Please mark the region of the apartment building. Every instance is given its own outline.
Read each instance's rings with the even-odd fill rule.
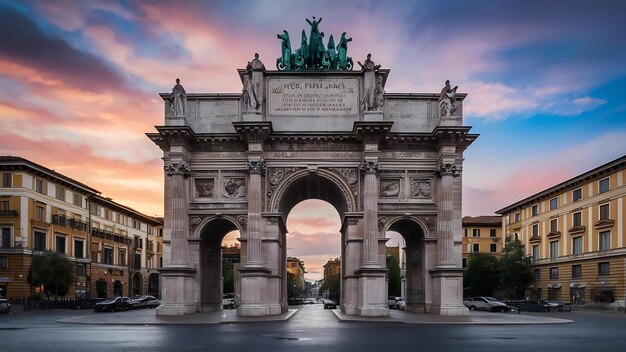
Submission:
[[[502,215],[504,232],[520,239],[524,244],[527,255],[532,256],[534,281],[527,291],[528,297],[567,301],[576,304],[596,304],[616,307],[624,305],[626,278],[626,245],[624,239],[626,210],[624,203],[626,188],[624,181],[626,177],[626,155],[508,206],[496,212]]]
[[[463,233],[462,240],[462,265],[466,269],[468,259],[472,253],[487,253],[500,257],[505,241],[502,230],[502,216],[478,216],[474,217],[466,216],[462,218],[462,229]]]
[[[108,297],[114,294],[158,293],[159,282],[158,269],[161,265],[162,249],[162,219],[152,218],[100,196],[99,191],[48,168],[22,158],[9,156],[0,156],[0,172],[2,179],[0,186],[0,295],[12,298],[24,298],[43,294],[43,287],[31,287],[28,278],[33,256],[48,250],[57,252],[66,256],[72,264],[75,279],[65,297],[84,298]],[[128,259],[130,254],[140,254],[139,266],[132,266]],[[139,250],[134,247],[136,237],[142,245]],[[91,213],[99,206],[102,213]]]
[[[305,271],[304,263],[298,258],[294,257],[287,257],[287,272],[294,275],[296,287],[300,289],[303,289],[305,285],[305,281],[304,277]]]

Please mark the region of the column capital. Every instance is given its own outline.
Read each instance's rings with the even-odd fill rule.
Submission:
[[[457,168],[455,162],[451,160],[447,160],[441,159],[443,160],[439,160],[437,167],[435,171],[437,175],[442,176],[446,175],[450,175],[454,177],[459,176],[460,172]]]
[[[265,164],[263,159],[258,159],[254,160],[251,160],[245,163],[248,169],[251,174],[261,174],[265,167]]]
[[[184,161],[179,161],[181,162],[168,162],[164,167],[165,172],[168,176],[181,175],[185,177],[190,175],[190,169],[188,163]]]
[[[366,174],[368,173],[372,173],[376,174],[379,168],[379,164],[377,160],[362,160],[360,167],[361,171],[365,172]]]

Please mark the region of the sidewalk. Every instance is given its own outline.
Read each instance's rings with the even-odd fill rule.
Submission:
[[[298,310],[292,309],[280,315],[261,317],[238,317],[235,310],[225,310],[220,312],[200,313],[181,316],[157,316],[155,310],[147,309],[113,313],[101,313],[67,318],[58,320],[58,323],[79,324],[114,325],[162,325],[185,324],[198,325],[228,323],[283,321],[289,320]],[[382,322],[416,324],[459,324],[482,325],[507,325],[530,324],[553,324],[572,323],[572,320],[548,317],[531,314],[496,313],[471,311],[469,315],[460,317],[413,313],[391,309],[389,317],[369,317],[349,316],[344,314],[336,308],[333,313],[340,321],[363,322]]]

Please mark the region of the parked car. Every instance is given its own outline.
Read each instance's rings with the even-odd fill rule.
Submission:
[[[129,297],[115,297],[110,299],[96,303],[94,310],[95,312],[104,311],[110,311],[112,312],[118,310],[126,310],[130,309],[131,305],[131,301]]]
[[[398,301],[398,297],[392,296],[388,296],[388,302],[387,304],[389,309],[395,309]]]
[[[402,310],[402,311],[406,310],[406,302],[403,297],[402,299],[398,301],[396,308],[397,309]]]
[[[304,300],[304,304],[313,304],[317,303],[315,298],[307,298]]]
[[[160,301],[153,296],[149,295],[145,295],[136,299],[132,299],[130,302],[130,309],[149,308],[154,308],[158,307],[161,303]]]
[[[552,311],[556,310],[561,312],[563,311],[567,311],[571,312],[572,311],[572,307],[570,302],[552,301],[546,301],[546,303],[550,306],[550,310]]]
[[[11,311],[11,306],[10,302],[6,299],[2,298],[0,298],[0,312],[5,313],[10,313]]]
[[[510,310],[509,306],[493,297],[485,296],[480,296],[476,297],[470,297],[462,303],[471,310],[483,310],[497,312],[505,312]]]
[[[514,301],[506,301],[511,306],[517,307],[520,311],[539,312],[546,312],[550,311],[550,305],[546,301],[540,300],[518,300]]]
[[[223,309],[233,309],[235,308],[235,304],[234,293],[225,293],[223,296],[222,303]]]
[[[326,300],[323,300],[323,308],[326,309],[336,309],[337,307],[336,303],[333,301],[328,299],[324,299]]]

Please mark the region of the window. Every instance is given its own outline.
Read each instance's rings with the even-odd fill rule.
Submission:
[[[45,221],[45,208],[41,206],[37,206],[36,209],[35,219],[38,221]]]
[[[2,176],[2,187],[12,187],[12,174],[10,173],[3,173]]]
[[[550,207],[550,210],[553,210],[558,208],[558,198],[556,197],[551,199],[550,199],[549,203]]]
[[[496,237],[496,229],[490,229],[490,237]]]
[[[74,256],[77,258],[84,258],[84,242],[83,240],[75,239],[74,242]]]
[[[74,193],[73,196],[73,204],[77,206],[81,207],[83,206],[82,197],[80,194],[76,193]]]
[[[603,263],[598,263],[598,276],[606,276],[610,275],[610,263],[608,262],[601,262]]]
[[[467,267],[467,258],[462,258],[462,267],[465,268]],[[160,259],[162,259],[161,257]]]
[[[558,232],[558,219],[556,218],[550,220],[550,232]]]
[[[56,252],[61,254],[65,254],[66,252],[66,241],[65,236],[59,235],[57,235],[56,238]]]
[[[583,240],[582,236],[578,236],[580,237],[574,237],[572,240],[572,254],[575,255],[582,254],[583,248]]]
[[[550,244],[550,258],[557,258],[559,255],[559,245],[558,247],[559,242],[557,241],[551,241]]]
[[[539,206],[537,205],[533,205],[531,208],[531,215],[533,216],[537,216],[539,212]]]
[[[135,220],[133,220],[133,228],[136,229],[140,230],[141,228],[141,223],[139,221]],[[466,234],[467,237],[467,230],[465,230]]]
[[[100,206],[95,204],[91,204],[91,210],[92,214],[99,216],[101,216],[101,208]]]
[[[466,227],[464,230],[464,237],[467,237],[468,235],[468,231]]]
[[[118,252],[118,265],[125,266],[126,264],[126,251],[122,249],[119,249]]]
[[[9,208],[9,201],[0,201],[0,211],[4,213],[4,212],[8,212]]]
[[[480,250],[480,248],[479,243],[474,243],[473,246],[473,252],[479,252]]]
[[[472,229],[472,236],[475,237],[480,237],[480,229]]]
[[[79,263],[76,267],[76,275],[79,276],[85,276],[85,268],[84,264]]]
[[[490,245],[490,252],[494,253],[497,252],[497,244],[493,243],[491,244]]]
[[[113,264],[113,249],[111,248],[105,247],[104,250],[103,263],[108,264]]]
[[[550,269],[550,279],[558,279],[558,267],[553,267],[551,268]]]
[[[578,278],[582,277],[582,266],[580,265],[573,265],[572,268],[572,273],[571,271],[572,278]]]
[[[41,251],[46,249],[46,233],[38,231],[35,231],[34,234],[34,247],[32,247],[36,250],[40,250]]]
[[[63,187],[59,186],[56,186],[56,199],[63,201],[67,200],[66,199],[66,191]]]
[[[575,202],[576,202],[582,199],[582,188],[577,188],[579,189],[575,189],[572,193],[572,201]]]
[[[539,245],[533,245],[532,248],[532,256],[533,260],[538,260],[539,258]]]
[[[609,191],[610,187],[609,177],[606,178],[599,181],[599,193],[603,193]]]
[[[539,236],[538,225],[539,224],[535,224],[533,225],[532,226],[532,237],[537,237]]]
[[[134,268],[137,269],[141,269],[141,254],[134,254]]]
[[[7,269],[8,267],[8,257],[4,256],[1,256],[0,259],[0,269]]]
[[[608,203],[606,204],[600,205],[599,210],[599,214],[600,220],[608,220],[609,218],[609,205]]]
[[[573,214],[573,226],[582,226],[582,213],[580,212],[578,212]]]
[[[514,222],[519,222],[521,219],[521,214],[519,213],[515,213],[514,216]]]
[[[536,281],[540,280],[540,273],[541,273],[540,269],[534,269],[533,272],[533,279]]]
[[[0,244],[1,248],[10,248],[11,246],[11,228],[8,227],[4,227],[0,229],[0,235],[1,239],[0,240]]]
[[[42,194],[46,194],[44,181],[40,179],[36,179],[35,182],[35,191]]]
[[[604,231],[599,233],[599,250],[602,251],[609,250],[611,247],[611,232],[609,231]]]

